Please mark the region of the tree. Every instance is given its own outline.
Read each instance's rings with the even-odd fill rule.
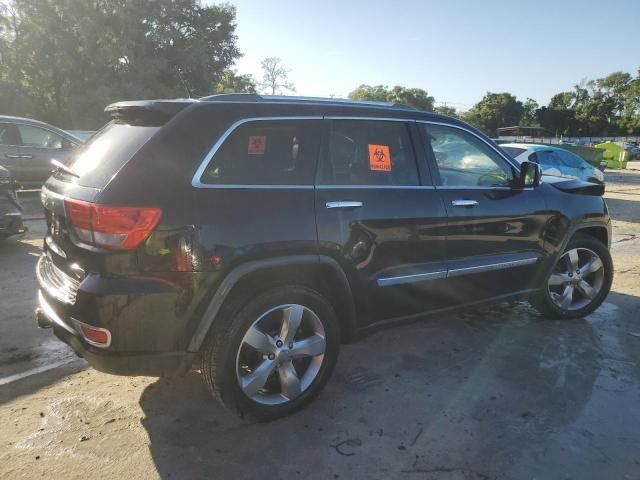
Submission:
[[[437,106],[434,108],[434,112],[439,114],[444,115],[455,118],[460,118],[460,116],[456,109],[453,107],[443,104],[444,105]]]
[[[105,105],[116,100],[184,96],[203,96],[214,92],[224,70],[228,68],[239,55],[235,34],[235,9],[227,5],[202,5],[199,0],[140,0],[136,1],[104,0],[89,2],[82,0],[7,0],[0,16],[0,53],[3,57],[0,63],[0,83],[3,113],[7,91],[13,97],[26,96],[31,106],[8,105],[10,113],[25,114],[66,127],[96,128],[107,120],[102,111]]]
[[[497,129],[501,127],[518,125],[523,117],[524,109],[522,102],[518,101],[516,97],[506,92],[502,93],[495,93],[487,92],[483,99],[475,105],[468,111],[463,114],[464,119],[478,128],[484,131],[487,135],[492,136],[496,135]]]
[[[263,78],[261,86],[266,89],[272,96],[284,90],[295,92],[295,87],[292,83],[288,81],[288,74],[290,71],[283,66],[279,57],[269,57],[262,60],[261,65],[263,72]]]
[[[217,93],[256,93],[256,83],[254,78],[250,75],[239,75],[234,71],[229,69],[223,72],[217,85],[215,91]]]
[[[527,126],[535,126],[539,124],[537,117],[537,113],[539,109],[539,104],[533,99],[527,98],[523,104],[523,113],[522,118],[520,124]]]
[[[640,70],[639,68],[636,78],[630,82],[627,89],[624,93],[624,103],[622,115],[620,122],[621,128],[623,128],[625,132],[631,134],[636,133],[636,134],[640,133]]]
[[[371,86],[364,84],[358,87],[347,96],[351,99],[375,101],[405,104],[426,111],[433,111],[434,107],[434,98],[428,94],[425,90],[418,88],[408,88],[399,86],[395,86],[391,89],[383,85]]]
[[[353,91],[348,94],[348,98],[356,100],[366,100],[373,101],[386,102],[389,91],[387,87],[383,85],[371,86],[364,84],[362,84]]]

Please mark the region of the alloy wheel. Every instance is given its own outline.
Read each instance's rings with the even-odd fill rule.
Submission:
[[[574,248],[566,252],[561,256],[548,280],[548,288],[551,298],[555,305],[562,309],[571,311],[581,309],[589,305],[598,295],[603,286],[604,278],[604,265],[601,259],[594,251],[584,248]]]
[[[326,347],[325,330],[318,316],[307,307],[297,304],[288,304],[275,307],[263,313],[251,326],[244,335],[236,357],[236,373],[239,384],[244,394],[257,403],[268,405],[275,405],[292,401],[301,395],[315,380],[323,364]]]

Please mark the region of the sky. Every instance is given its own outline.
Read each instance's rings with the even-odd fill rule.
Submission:
[[[415,87],[424,89],[438,101],[465,111],[487,93],[508,91],[522,100],[529,97],[544,105],[557,92],[569,90],[583,79],[598,78],[619,70],[635,74],[640,66],[640,41],[637,33],[640,26],[640,0],[581,1],[567,0],[464,1],[450,0],[363,1],[307,0],[230,0],[237,9],[237,27],[238,45],[244,55],[236,63],[237,71],[261,78],[260,60],[266,57],[279,57],[286,68],[290,69],[289,78],[296,87],[296,95],[345,97],[360,84]]]

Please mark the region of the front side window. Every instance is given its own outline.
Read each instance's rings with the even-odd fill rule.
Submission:
[[[502,187],[509,186],[514,178],[514,171],[509,163],[486,144],[474,136],[458,128],[436,125],[424,127],[433,152],[440,176],[441,184],[445,186],[476,187]]]
[[[59,149],[63,148],[63,137],[57,134],[45,129],[28,125],[18,125],[18,127],[22,141],[22,145],[28,147]]]
[[[419,179],[415,157],[407,126],[404,122],[367,120],[332,120],[327,141],[323,144],[321,162],[318,170],[317,183],[322,185],[411,186],[419,185]]]
[[[312,185],[320,143],[319,121],[307,120],[268,120],[246,122],[234,130],[215,153],[200,180],[203,184],[271,185]]]

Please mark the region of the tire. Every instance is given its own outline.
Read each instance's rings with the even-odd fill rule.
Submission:
[[[270,289],[253,298],[238,298],[222,310],[205,342],[202,353],[202,375],[209,392],[227,408],[240,416],[262,421],[268,421],[285,416],[301,408],[313,400],[320,392],[328,380],[336,364],[340,342],[340,329],[336,315],[330,303],[316,291],[304,286],[290,285]],[[275,344],[282,336],[288,337],[282,324],[293,325],[301,310],[299,328],[291,341],[284,339],[287,344]],[[305,352],[315,349],[312,355],[302,356],[303,345],[307,346]],[[268,379],[259,390],[255,391],[261,382],[255,378]],[[318,354],[322,341],[324,332],[324,354]],[[284,318],[291,318],[290,322],[285,322]],[[262,376],[258,372],[269,372]]]
[[[531,304],[543,315],[556,319],[570,319],[584,317],[596,310],[602,303],[610,291],[613,278],[613,264],[610,252],[604,244],[592,236],[577,233],[569,242],[551,270],[546,276],[539,292],[531,298]],[[594,261],[588,269],[587,265],[595,258],[594,254],[599,259],[603,269],[587,272],[597,267],[598,263]],[[577,252],[577,262],[573,263],[571,259],[573,250]],[[574,268],[568,268],[577,263],[580,274]],[[583,281],[587,283],[594,291],[589,290],[584,286]]]

